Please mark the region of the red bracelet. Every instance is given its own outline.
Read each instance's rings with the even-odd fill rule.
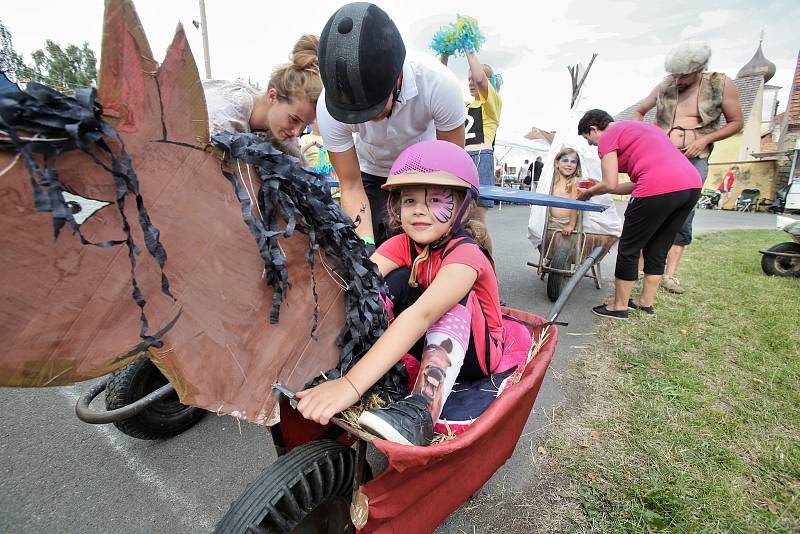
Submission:
[[[349,383],[356,393],[357,393],[358,399],[361,399],[362,395],[361,395],[356,387],[348,377],[344,375],[342,375],[342,378]]]

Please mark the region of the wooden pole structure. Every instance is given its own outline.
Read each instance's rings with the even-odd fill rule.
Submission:
[[[594,53],[587,67],[583,73],[579,73],[579,65],[571,66],[567,67],[571,77],[572,87],[572,95],[570,109],[573,108],[583,85],[595,59],[598,54]],[[578,75],[581,75],[580,80],[578,80]]]
[[[199,4],[201,19],[201,28],[203,45],[205,68],[205,75],[206,79],[211,79],[211,69],[209,49],[208,38],[207,22],[205,6],[205,0],[199,0]]]

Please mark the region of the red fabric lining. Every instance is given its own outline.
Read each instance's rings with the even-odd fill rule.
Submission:
[[[399,533],[414,533],[431,532],[451,513],[480,488],[511,455],[527,420],[554,352],[557,340],[557,330],[551,326],[550,336],[536,357],[526,369],[520,382],[507,390],[465,433],[454,439],[428,447],[410,447],[377,439],[372,442],[388,459],[389,467],[362,488],[369,500],[369,520],[362,532]],[[504,313],[533,324],[544,322],[540,317],[522,311],[503,309]]]

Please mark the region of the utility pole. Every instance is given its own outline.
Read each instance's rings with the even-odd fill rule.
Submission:
[[[199,0],[199,4],[201,19],[201,27],[203,44],[205,67],[205,75],[206,79],[211,79],[211,68],[209,50],[208,37],[207,22],[205,6],[205,0]]]

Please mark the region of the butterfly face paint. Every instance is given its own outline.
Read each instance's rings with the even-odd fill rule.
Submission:
[[[440,223],[447,223],[452,219],[454,207],[454,200],[452,192],[448,189],[426,189],[426,204],[432,216]]]

